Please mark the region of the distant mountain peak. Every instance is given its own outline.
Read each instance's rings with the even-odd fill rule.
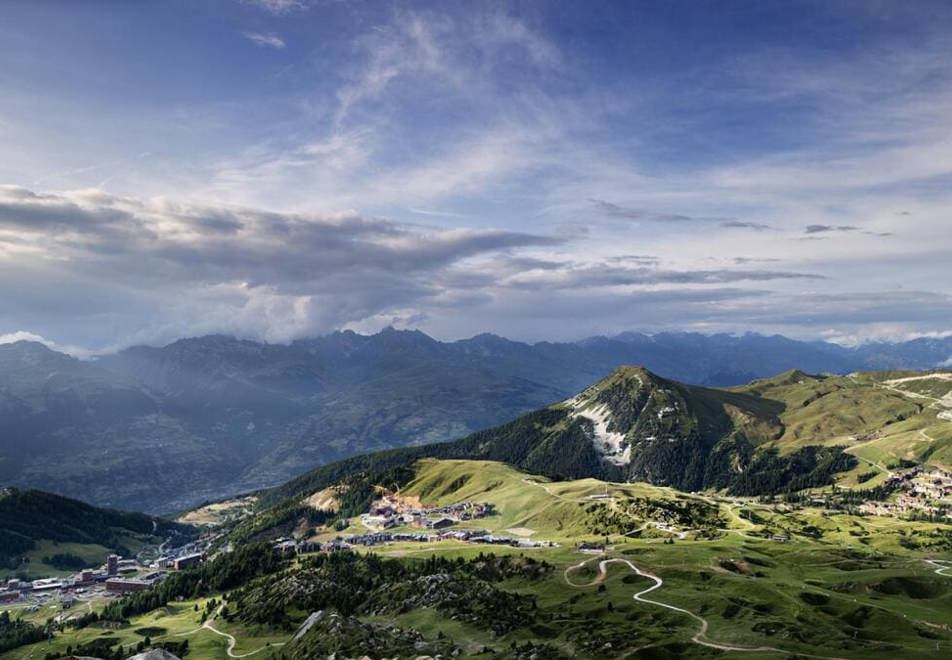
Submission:
[[[52,349],[44,343],[33,340],[19,340],[14,342],[4,344],[0,344],[0,351],[14,352],[26,355],[60,356],[72,360],[76,359],[64,353]]]
[[[766,386],[777,386],[792,385],[808,381],[813,381],[822,380],[822,376],[809,374],[799,369],[792,369],[774,376],[763,379],[759,379],[751,383],[751,387]]]

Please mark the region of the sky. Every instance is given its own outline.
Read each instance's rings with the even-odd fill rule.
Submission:
[[[952,4],[942,1],[703,2],[337,2],[330,0],[203,0],[144,2],[6,2],[0,29],[0,341],[36,337],[80,355],[216,332],[279,343],[342,329],[416,328],[444,340],[491,332],[522,340],[565,340],[630,331],[760,332],[849,343],[950,334],[952,320]]]

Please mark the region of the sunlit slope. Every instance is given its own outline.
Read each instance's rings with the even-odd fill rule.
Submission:
[[[416,464],[415,477],[399,494],[418,498],[426,505],[435,506],[470,501],[493,504],[495,514],[470,524],[501,532],[513,530],[539,538],[566,540],[595,535],[600,529],[601,512],[617,512],[620,520],[630,521],[632,530],[651,517],[649,510],[632,504],[649,500],[674,508],[692,506],[709,509],[713,506],[702,498],[690,496],[668,488],[639,483],[626,484],[607,482],[592,478],[555,482],[540,476],[527,474],[503,463],[487,461],[423,459]],[[720,513],[720,509],[714,504],[710,514]],[[724,513],[724,521],[731,517]]]
[[[926,374],[912,372],[884,372],[855,374],[848,376],[808,375],[798,371],[791,371],[774,378],[757,381],[733,390],[781,403],[784,407],[779,416],[784,428],[776,444],[783,451],[790,451],[805,444],[841,445],[866,462],[889,466],[904,461],[923,462],[947,467],[952,465],[952,374],[943,371]]]
[[[724,491],[737,495],[770,495],[839,483],[876,485],[889,470],[903,461],[952,466],[952,376],[947,372],[920,374],[901,372],[853,374],[849,376],[809,375],[796,370],[738,388],[715,389],[692,386],[665,379],[639,367],[625,366],[569,399],[449,443],[433,444],[364,455],[318,468],[282,486],[260,493],[259,508],[296,504],[323,488],[383,476],[403,482],[399,472],[422,458],[498,461],[555,480],[594,478],[612,482],[643,482],[687,491]]]

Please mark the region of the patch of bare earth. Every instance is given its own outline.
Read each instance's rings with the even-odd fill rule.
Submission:
[[[340,507],[340,495],[344,492],[346,487],[335,485],[316,492],[305,499],[303,503],[312,508],[320,511],[337,512]]]

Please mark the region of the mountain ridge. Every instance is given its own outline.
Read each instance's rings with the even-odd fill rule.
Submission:
[[[62,567],[47,562],[37,554],[45,547],[68,555],[76,562],[93,560],[96,566],[105,559],[105,551],[128,555],[132,552],[126,544],[136,544],[159,536],[162,541],[167,536],[172,535],[187,539],[194,535],[194,530],[188,526],[141,513],[129,512],[100,508],[82,501],[32,489],[0,488],[0,571],[13,574],[26,573],[44,576],[48,573],[62,572]]]
[[[312,467],[364,452],[451,440],[565,399],[622,364],[640,364],[672,380],[696,386],[735,385],[792,368],[843,373],[866,369],[868,359],[914,369],[934,365],[952,354],[952,339],[916,342],[910,359],[902,358],[902,345],[873,345],[870,359],[852,349],[759,335],[702,335],[689,333],[629,334],[616,338],[592,338],[576,343],[522,343],[486,333],[454,342],[440,342],[420,332],[389,329],[371,336],[348,331],[284,344],[268,344],[221,335],[182,339],[163,347],[135,347],[90,361],[78,360],[35,343],[0,345],[0,482],[78,495],[102,505],[157,511],[181,510],[199,502],[276,485]],[[149,474],[148,479],[126,480],[128,474]]]
[[[712,489],[747,495],[773,494],[830,484],[844,475],[857,485],[870,477],[858,474],[870,463],[882,472],[864,488],[886,477],[889,470],[873,459],[886,451],[897,467],[912,459],[948,468],[952,465],[952,424],[945,420],[945,408],[922,405],[917,389],[904,391],[890,384],[889,373],[867,373],[846,377],[790,371],[740,387],[718,390],[681,384],[657,376],[644,368],[625,366],[570,398],[499,425],[447,443],[360,455],[307,472],[278,487],[260,492],[259,501],[265,509],[297,500],[359,474],[365,487],[379,477],[385,481],[400,478],[401,471],[421,458],[501,461],[522,470],[557,479],[594,478],[617,482],[638,481],[690,491]],[[952,381],[947,372],[936,372],[934,380],[941,381],[945,399],[952,407]],[[624,446],[607,453],[598,432],[618,435]],[[928,374],[914,377],[914,382],[931,380]],[[932,439],[929,445],[920,444],[923,433]]]

